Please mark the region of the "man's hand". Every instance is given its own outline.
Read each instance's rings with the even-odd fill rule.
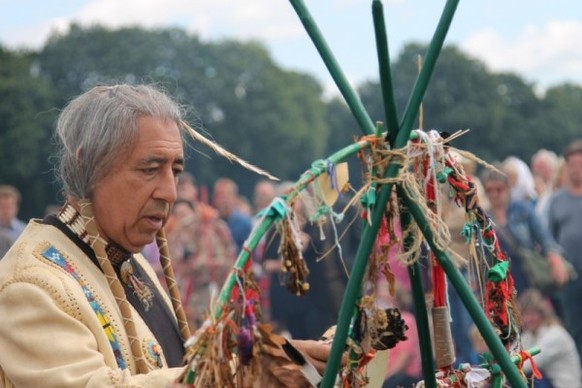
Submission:
[[[566,265],[562,256],[556,253],[552,252],[548,252],[547,257],[550,267],[550,271],[553,278],[556,284],[560,287],[564,286],[569,280],[569,274]]]
[[[310,340],[290,340],[290,343],[305,356],[307,360],[315,367],[320,374],[323,374],[330,352],[331,348],[331,344],[318,341]]]

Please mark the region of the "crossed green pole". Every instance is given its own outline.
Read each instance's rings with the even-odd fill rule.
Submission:
[[[422,100],[459,0],[448,0],[425,57],[425,62],[420,72],[405,110],[402,122],[398,129],[396,118],[387,51],[387,40],[379,35],[385,34],[381,1],[373,0],[373,10],[377,38],[383,96],[389,129],[388,138],[392,147],[396,149],[404,147],[408,140]],[[345,346],[355,304],[361,296],[361,285],[367,261],[374,243],[385,208],[393,188],[390,182],[381,188],[376,207],[373,211],[370,225],[364,224],[361,242],[359,246],[340,310],[335,336],[321,386],[325,388],[331,388],[334,384]],[[467,284],[446,253],[436,247],[425,216],[419,206],[399,190],[399,195],[404,199],[404,203],[422,231],[437,259],[458,293],[492,353],[513,387],[526,387],[525,383],[490,324]],[[374,134],[374,126],[356,94],[350,86],[315,23],[301,0],[290,0],[308,34],[311,38],[363,132],[368,135]],[[422,358],[425,383],[427,387],[436,387],[431,351]],[[427,335],[428,319],[425,312],[419,323],[419,333],[423,349],[431,349],[429,335]],[[419,301],[423,286],[418,277],[412,277],[412,283],[415,302],[420,302],[424,307],[424,301]],[[396,162],[388,167],[384,176],[390,178],[397,176],[399,167]],[[410,217],[402,219],[409,223]]]

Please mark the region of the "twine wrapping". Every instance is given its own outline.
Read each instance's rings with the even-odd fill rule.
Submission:
[[[438,368],[448,368],[455,362],[455,354],[451,330],[449,322],[449,310],[447,306],[442,306],[440,307],[433,307],[432,311],[432,315],[434,327],[434,339],[436,364]]]
[[[160,255],[160,260],[167,285],[169,291],[172,304],[178,323],[182,339],[185,343],[191,336],[189,327],[181,300],[180,296],[180,292],[175,278],[170,256],[169,251],[168,243],[166,238],[164,229],[160,229],[156,236],[156,240]]]

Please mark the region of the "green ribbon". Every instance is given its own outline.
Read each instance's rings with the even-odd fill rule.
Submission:
[[[446,183],[448,176],[453,170],[453,169],[449,167],[445,167],[445,168],[437,173],[437,178],[438,182],[442,184]]]
[[[257,218],[267,217],[272,219],[276,222],[282,220],[286,216],[287,212],[287,206],[285,201],[279,200],[274,200],[268,207],[264,208],[257,213]]]
[[[376,186],[374,185],[375,186],[369,188],[365,194],[361,196],[360,201],[363,207],[369,210],[373,208],[376,203]]]
[[[506,279],[509,268],[509,261],[501,261],[490,268],[487,274],[487,279],[495,283],[498,283]]]
[[[467,222],[463,227],[460,234],[464,237],[466,243],[470,243],[473,232],[472,224]]]

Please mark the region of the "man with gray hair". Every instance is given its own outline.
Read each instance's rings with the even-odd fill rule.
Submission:
[[[153,86],[97,86],[71,101],[62,112],[57,123],[56,131],[60,146],[58,174],[67,200],[59,212],[42,220],[32,220],[0,264],[0,384],[4,387],[104,387],[108,386],[141,387],[166,387],[177,381],[184,361],[184,341],[191,335],[175,288],[170,287],[171,301],[158,281],[152,268],[140,253],[145,245],[157,239],[169,286],[172,274],[163,228],[177,195],[176,182],[184,167],[184,158],[182,134],[185,130],[180,107],[168,96]],[[325,358],[330,347],[311,341],[302,345],[308,357]]]

